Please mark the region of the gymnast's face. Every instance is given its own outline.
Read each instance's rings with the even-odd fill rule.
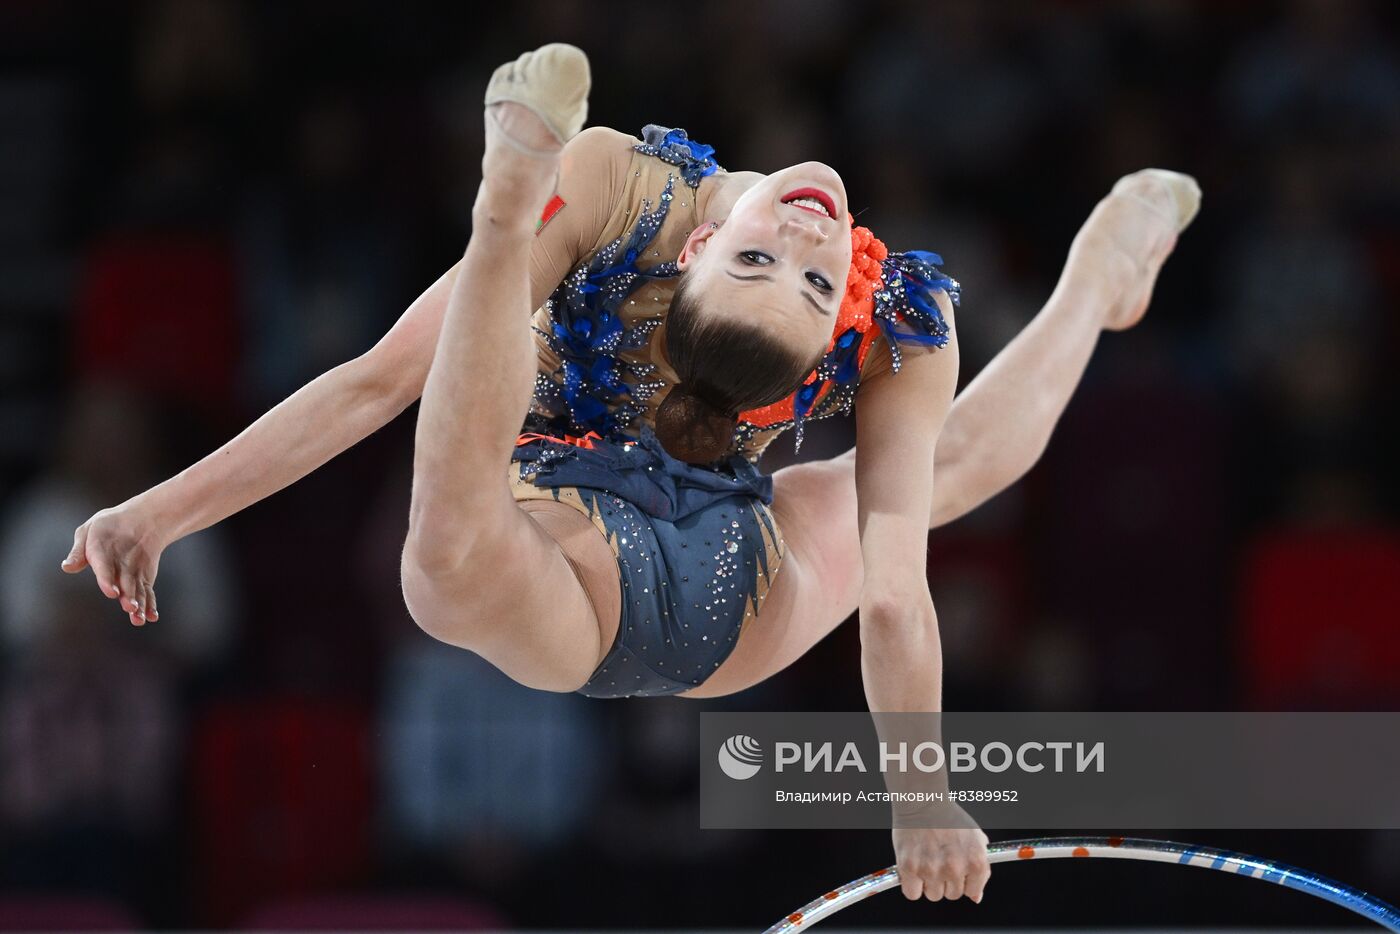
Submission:
[[[784,338],[802,355],[814,357],[825,349],[831,337],[851,261],[851,242],[846,191],[837,172],[820,162],[808,162],[779,171],[745,191],[716,230],[707,223],[691,234],[677,262],[688,277],[691,294],[702,297],[705,314],[741,316]]]

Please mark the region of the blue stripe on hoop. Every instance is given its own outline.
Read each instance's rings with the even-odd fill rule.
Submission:
[[[1189,865],[1192,858],[1198,852],[1194,849],[1188,848],[1182,852],[1178,860],[1178,864]]]

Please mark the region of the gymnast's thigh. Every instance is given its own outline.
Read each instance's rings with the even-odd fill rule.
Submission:
[[[863,576],[852,458],[837,458],[792,465],[775,472],[772,512],[785,544],[782,562],[759,615],[745,627],[732,654],[709,679],[687,696],[716,696],[740,691],[762,681],[789,666],[857,610]]]
[[[575,567],[597,567],[601,550],[611,559],[609,544],[589,523],[586,531],[557,504],[549,517],[512,503],[493,522],[489,543],[463,563],[461,571],[428,574],[405,559],[403,577],[405,600],[417,624],[436,639],[476,652],[520,684],[544,690],[574,691],[586,683],[605,651],[616,628],[616,612],[609,627],[600,622],[594,604],[597,594],[607,594],[604,586],[590,594]]]

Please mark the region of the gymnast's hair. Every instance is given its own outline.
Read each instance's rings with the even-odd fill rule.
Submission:
[[[666,322],[666,354],[679,379],[656,412],[656,436],[668,453],[679,460],[704,465],[722,458],[732,445],[739,413],[775,403],[796,390],[821,359],[822,354],[804,358],[773,335],[741,321],[702,314],[699,300],[688,292],[686,276],[682,275],[674,292]]]

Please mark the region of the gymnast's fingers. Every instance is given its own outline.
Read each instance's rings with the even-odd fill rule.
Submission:
[[[88,563],[85,555],[88,525],[84,523],[75,530],[74,541],[69,553],[61,563],[61,568],[64,572],[72,574],[81,571]]]
[[[967,873],[967,864],[961,856],[955,855],[945,859],[940,869],[940,878],[934,885],[941,885],[943,897],[952,900],[961,898],[964,893],[964,884]]]
[[[153,583],[146,583],[144,589],[144,595],[142,599],[142,603],[144,611],[144,616],[146,621],[153,621],[157,619],[159,615],[157,610]]]
[[[137,570],[136,575],[135,590],[133,595],[135,608],[132,620],[133,625],[144,625],[149,619],[149,584],[144,573]]]
[[[118,577],[114,572],[113,563],[110,556],[105,551],[95,550],[87,558],[92,568],[100,590],[107,598],[116,598],[120,596]]]
[[[975,903],[981,902],[986,884],[989,880],[991,872],[991,865],[987,857],[984,847],[981,853],[972,857],[969,861],[969,870],[966,881],[965,893],[969,899]]]
[[[914,865],[922,885],[922,897],[930,901],[938,901],[943,898],[944,882],[942,876],[942,866],[934,859],[925,857],[916,861]]]
[[[145,621],[139,618],[140,610],[140,602],[144,588],[133,569],[123,564],[118,573],[121,595],[120,602],[122,607],[128,614],[133,625],[140,625]]]
[[[918,900],[924,892],[924,881],[919,874],[912,867],[907,871],[903,870],[899,871],[900,887],[903,895],[910,900]]]

